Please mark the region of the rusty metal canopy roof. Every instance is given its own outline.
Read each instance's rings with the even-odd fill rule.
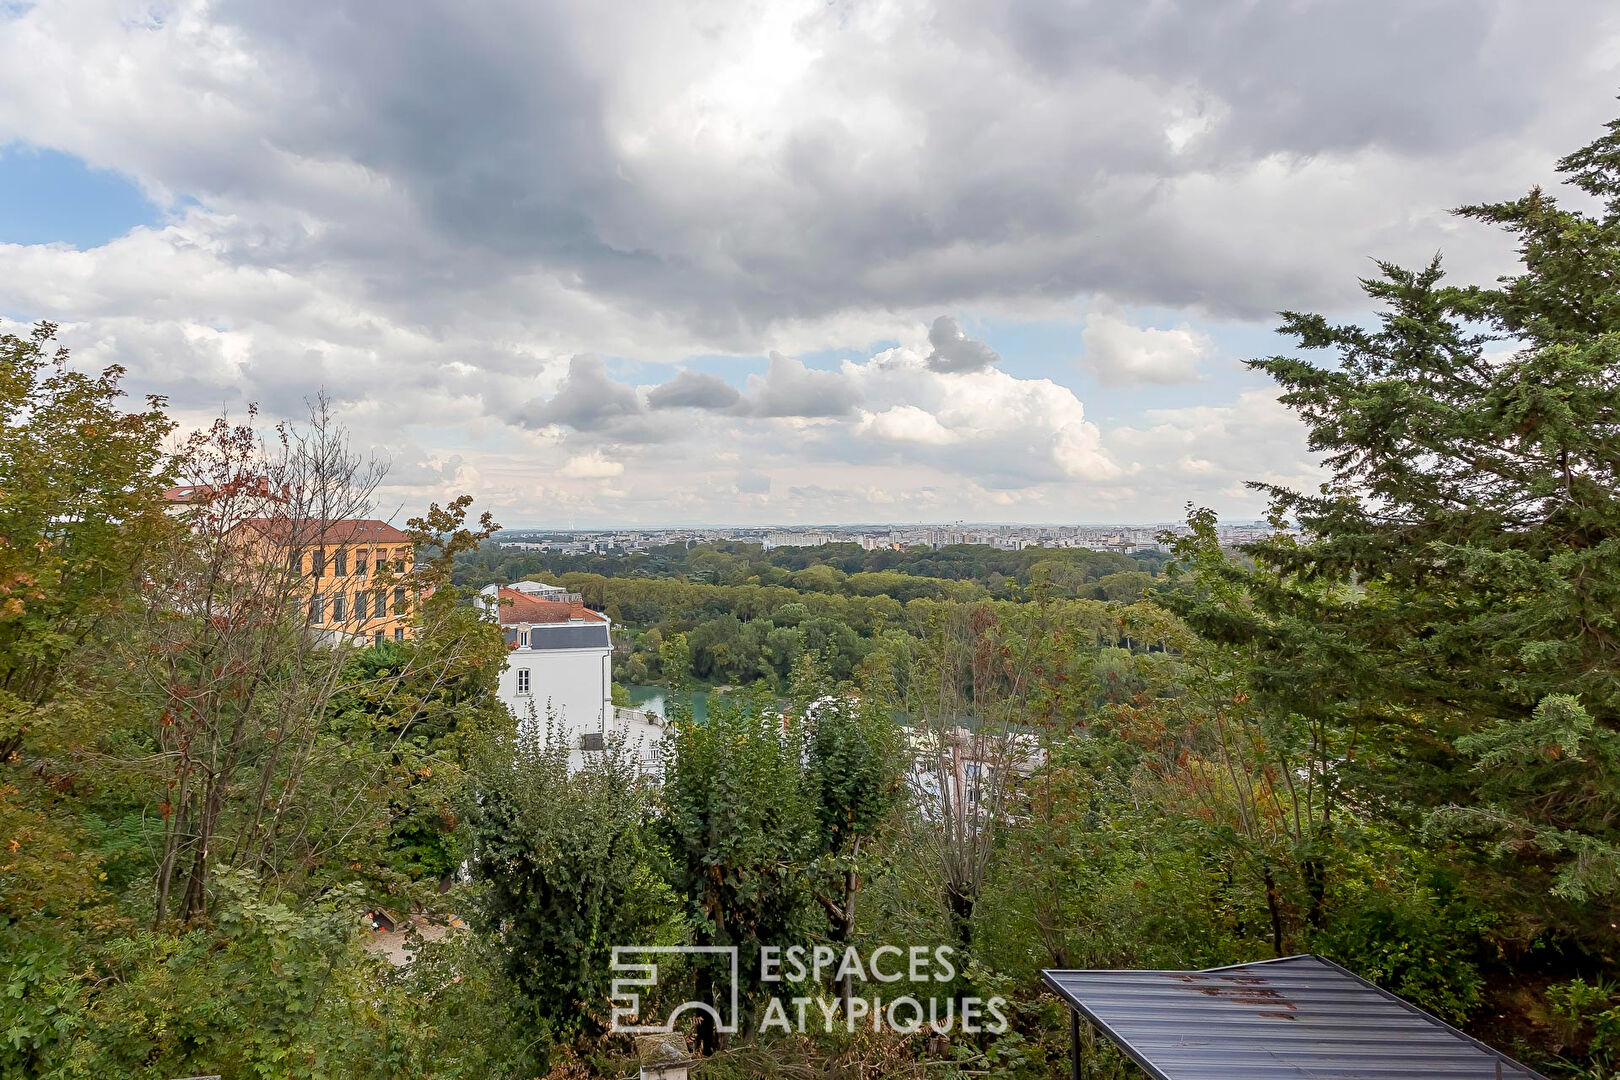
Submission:
[[[1541,1075],[1334,963],[1312,954],[1200,971],[1044,970],[1044,982],[1156,1080],[1443,1080],[1545,1080]]]

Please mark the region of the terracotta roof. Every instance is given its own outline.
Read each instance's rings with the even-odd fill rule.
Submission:
[[[203,500],[214,492],[215,488],[210,485],[187,485],[167,488],[164,492],[163,497],[164,501],[172,505],[184,505]]]
[[[318,521],[305,521],[298,529],[298,542],[305,544],[355,545],[379,543],[394,544],[411,542],[406,533],[383,521],[376,519],[343,519],[326,522],[323,529]],[[255,518],[242,521],[236,528],[250,528],[270,538],[280,540],[286,538],[293,524],[290,519],[268,518]]]
[[[590,621],[607,622],[606,616],[587,608],[580,602],[561,602],[543,599],[502,585],[497,591],[500,624],[505,625],[567,622],[576,618]]]

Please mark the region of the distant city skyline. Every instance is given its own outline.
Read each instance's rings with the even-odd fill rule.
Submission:
[[[1440,250],[1457,281],[1487,282],[1515,265],[1507,236],[1449,215],[1449,208],[1555,184],[1554,161],[1599,134],[1620,83],[1620,7],[1573,0],[1557,12],[1510,0],[1341,0],[1303,5],[1181,0],[1137,6],[1038,1],[996,8],[954,0],[796,0],[650,5],[427,1],[390,20],[351,0],[252,5],[185,0],[0,3],[0,331],[53,319],[80,366],[125,365],[130,391],[165,395],[184,430],[256,403],[267,422],[296,416],[323,390],[361,448],[393,463],[377,509],[412,512],[467,492],[500,520],[593,526],[674,522],[1013,519],[1175,520],[1187,501],[1253,519],[1266,503],[1245,481],[1311,488],[1322,480],[1299,423],[1243,359],[1291,350],[1273,331],[1281,309],[1368,320],[1357,282],[1378,258],[1420,264]]]
[[[594,530],[539,528],[502,529],[494,538],[502,547],[567,554],[629,554],[670,545],[725,542],[760,543],[765,549],[815,547],[831,543],[854,543],[867,550],[978,544],[1008,550],[1035,548],[1077,548],[1124,553],[1165,550],[1160,538],[1165,532],[1183,532],[1187,526],[1176,522],[1132,524],[1028,524],[956,522],[939,524],[832,524],[786,527],[780,525],[635,527]],[[1259,539],[1274,531],[1266,522],[1219,522],[1216,532],[1223,543],[1238,543]]]
[[[499,534],[540,534],[686,531],[703,530],[770,531],[799,531],[830,530],[851,531],[878,529],[943,528],[1083,528],[1087,529],[1173,527],[1184,524],[1183,518],[1163,521],[945,521],[860,521],[791,523],[767,521],[698,523],[664,523],[572,528],[550,525],[502,525]],[[1264,525],[1264,518],[1223,520],[1222,525]]]

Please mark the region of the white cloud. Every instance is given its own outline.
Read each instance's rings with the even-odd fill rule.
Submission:
[[[557,473],[561,476],[572,479],[606,479],[620,476],[626,470],[621,462],[606,459],[600,451],[576,456],[569,459]]]
[[[913,405],[897,405],[878,413],[862,411],[855,429],[857,433],[870,436],[885,442],[942,445],[952,442],[955,436],[941,424],[933,414]]]
[[[1105,313],[1092,313],[1087,317],[1082,336],[1084,351],[1078,362],[1107,385],[1127,385],[1145,383],[1171,384],[1195,381],[1199,376],[1199,364],[1213,346],[1206,336],[1184,326],[1168,330],[1136,326],[1117,316]]]
[[[852,386],[835,372],[812,370],[796,359],[772,352],[765,376],[749,376],[749,393],[737,406],[739,413],[761,417],[818,419],[848,415],[860,399]]]
[[[764,496],[769,494],[771,489],[771,481],[769,476],[744,471],[738,473],[735,483],[735,489],[739,495],[752,496]]]
[[[1233,402],[1171,409],[1148,409],[1144,426],[1122,426],[1109,432],[1105,441],[1111,451],[1137,464],[1131,480],[1137,497],[1163,504],[1173,498],[1216,505],[1241,514],[1256,515],[1264,509],[1265,496],[1246,488],[1250,480],[1310,491],[1327,478],[1306,446],[1307,431],[1296,415],[1279,402],[1273,390],[1255,390],[1242,393]]]
[[[874,411],[857,428],[857,432],[885,442],[909,444],[914,458],[931,462],[941,469],[973,477],[993,490],[1074,477],[1108,481],[1121,472],[1104,448],[1098,428],[1086,419],[1083,405],[1071,390],[1048,379],[1022,379],[992,367],[966,372],[940,372],[929,362],[929,353],[903,346],[877,354],[870,361],[844,364],[843,372]]]

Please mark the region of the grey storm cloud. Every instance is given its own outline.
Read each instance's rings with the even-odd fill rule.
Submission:
[[[126,364],[132,381],[192,412],[257,401],[272,415],[298,415],[314,385],[353,406],[360,437],[397,449],[409,485],[484,485],[532,514],[548,454],[621,489],[655,520],[726,516],[672,476],[737,475],[736,492],[789,502],[813,471],[926,463],[933,473],[874,477],[871,492],[933,515],[929,483],[959,500],[1106,473],[1112,446],[1058,379],[1017,379],[949,316],[935,319],[921,359],[909,349],[917,322],[948,312],[1005,323],[1148,310],[1155,326],[1090,318],[1082,362],[1107,382],[1221,385],[1209,360],[1215,325],[1294,308],[1360,318],[1367,257],[1421,262],[1440,249],[1456,279],[1485,281],[1512,268],[1510,243],[1491,229],[1458,229],[1447,207],[1520,195],[1619,111],[1620,7],[1611,0],[1564,0],[1555,11],[1519,0],[1218,0],[836,3],[820,0],[609,5],[563,0],[413,0],[388,19],[360,0],[162,0],[144,18],[95,0],[0,5],[0,145],[55,150],[136,185],[153,204],[144,225],[109,224],[109,241],[90,245],[0,244],[0,312],[63,323],[80,361]],[[1273,467],[1284,422],[1262,400],[1204,405],[1122,431],[1117,472],[1139,486],[1189,482],[1191,463],[1222,492]],[[608,376],[599,354],[677,365],[697,356],[863,350],[902,339],[904,355],[823,372],[778,355],[739,392],[712,376],[679,373],[645,396]],[[967,373],[1000,402],[967,419],[945,408]],[[537,357],[575,356],[555,394],[533,400]],[[519,463],[494,421],[547,431]],[[1223,473],[1219,455],[1235,449],[1249,465]]]
[[[660,412],[684,407],[741,417],[770,418],[831,418],[851,415],[861,396],[843,372],[812,370],[798,360],[772,352],[766,374],[749,376],[749,393],[744,395],[714,375],[684,371],[647,394],[647,407]],[[585,354],[572,357],[565,377],[552,397],[533,400],[519,410],[517,420],[530,427],[561,425],[583,433],[602,434],[622,441],[648,443],[666,441],[676,430],[673,416],[649,415],[633,387],[610,378],[601,357]]]
[[[750,393],[735,407],[738,414],[769,418],[824,418],[845,416],[851,413],[860,400],[859,393],[840,372],[810,370],[802,362],[773,352],[765,376],[750,376]]]
[[[653,409],[664,409],[685,407],[712,410],[724,410],[735,406],[741,399],[741,393],[718,376],[681,370],[673,379],[652,389],[647,396],[647,404]]]
[[[1127,6],[1102,0],[999,5],[933,0],[912,19],[864,18],[844,4],[805,3],[791,36],[816,63],[789,71],[770,98],[724,96],[707,81],[761,42],[746,8],[647,5],[631,20],[613,6],[503,0],[477,5],[421,0],[410,18],[376,20],[359,0],[222,1],[197,13],[247,58],[176,75],[222,105],[187,123],[169,105],[96,116],[39,99],[38,133],[13,126],[0,136],[58,142],[96,164],[111,162],[149,186],[253,218],[274,209],[287,227],[231,245],[233,258],[289,268],[350,268],[376,301],[409,312],[452,310],[468,297],[499,298],[510,283],[554,279],[611,314],[635,312],[734,352],[767,346],[770,327],[864,311],[1071,297],[1089,292],[1236,317],[1266,317],[1277,308],[1354,298],[1354,266],[1406,236],[1419,257],[1454,239],[1440,218],[1412,225],[1407,209],[1513,194],[1544,176],[1522,171],[1580,144],[1611,111],[1618,8],[1605,0],[1570,0],[1555,18],[1517,0],[1326,0],[1308,5],[1196,0]],[[694,101],[722,122],[693,126]],[[1331,158],[1330,184],[1308,173]],[[1456,165],[1468,153],[1486,167]]]
[[[581,431],[595,431],[608,428],[627,418],[640,415],[643,410],[633,388],[610,379],[600,356],[580,355],[570,359],[568,371],[557,391],[551,398],[530,403],[522,412],[522,420],[531,426],[562,425]]]
[[[962,373],[982,370],[1000,361],[999,355],[985,343],[967,337],[959,328],[954,318],[942,315],[935,320],[930,329],[929,338],[932,350],[926,361],[930,368],[941,373]]]

